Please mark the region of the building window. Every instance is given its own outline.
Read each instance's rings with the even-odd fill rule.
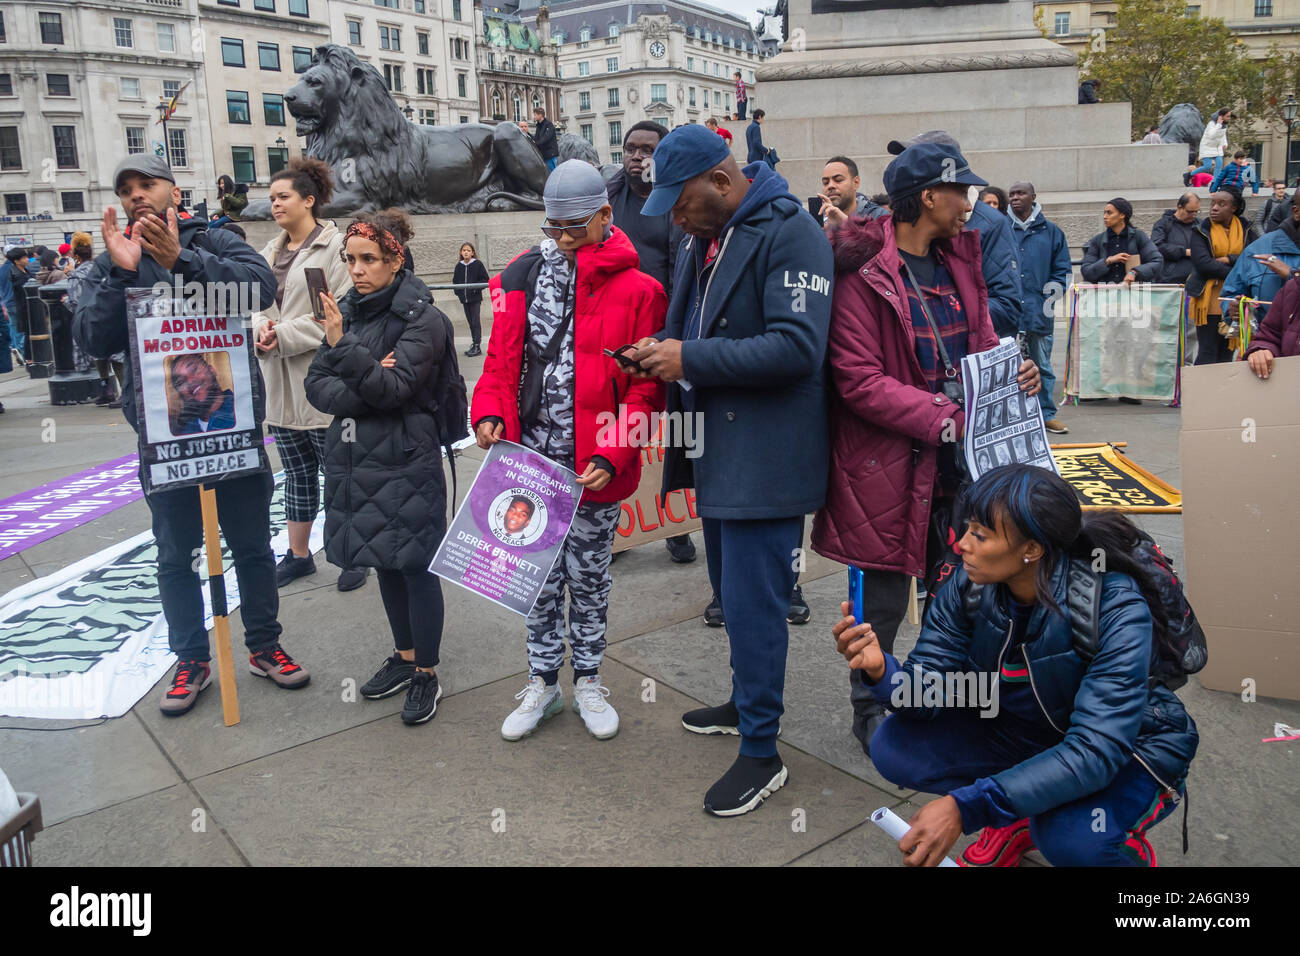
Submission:
[[[232,150],[232,176],[236,183],[250,183],[256,181],[255,162],[255,156],[253,147],[234,146]]]
[[[580,124],[580,136],[590,144],[594,146],[594,141],[593,124]]]
[[[591,31],[590,27],[584,26],[579,31],[578,48],[586,48],[589,44],[591,37]]]
[[[164,80],[162,83],[162,95],[165,100],[170,101],[180,95],[180,80]]]
[[[696,89],[693,87],[688,87],[688,104],[691,108],[696,106]]]
[[[145,128],[141,127],[125,127],[127,152],[129,154],[137,154],[144,153],[146,149]]]
[[[1257,17],[1272,17],[1272,0],[1255,0],[1255,8],[1254,15]]]
[[[4,43],[7,42],[7,37],[3,13],[3,11],[0,11],[0,43]]]
[[[687,57],[687,66],[686,68],[688,72],[694,72],[695,68],[694,61],[694,57]]]
[[[524,121],[523,101],[519,94],[515,93],[512,100],[513,112],[513,118],[516,123]]]
[[[581,77],[590,75],[590,65],[588,61],[581,61],[578,65],[578,75]]]
[[[401,92],[403,88],[402,75],[402,66],[389,64],[385,64],[383,70],[386,87],[393,92]]]
[[[618,57],[609,57],[606,61],[606,68],[608,73],[613,73],[618,71]]]
[[[503,101],[500,91],[493,91],[491,99],[493,119],[504,119]]]
[[[618,88],[608,88],[608,108],[616,108],[620,106],[620,93]]]
[[[170,165],[174,168],[188,168],[188,157],[187,136],[185,128],[171,128],[168,132],[170,159]]]
[[[381,25],[379,28],[380,48],[386,50],[396,51],[400,52],[400,28],[396,27],[390,27]]]
[[[285,126],[286,124],[283,94],[263,93],[264,123],[269,126]]]
[[[374,0],[375,5],[388,8],[395,9],[399,9],[399,4],[398,0]]]
[[[1067,11],[1063,13],[1059,12],[1054,15],[1054,34],[1057,36],[1065,36],[1069,34],[1070,30],[1070,15]]]
[[[85,213],[84,194],[80,191],[66,191],[61,193],[61,199],[62,211],[65,213]]]
[[[713,75],[719,77],[722,75],[721,66],[720,62],[715,61],[713,65]]]
[[[113,22],[115,46],[125,48],[133,48],[133,23],[131,19],[127,18],[118,18],[114,17]]]
[[[279,71],[281,69],[280,64],[280,58],[278,45],[261,42],[258,42],[258,49],[259,67],[263,70]]]
[[[54,96],[71,96],[70,81],[69,74],[53,74],[47,74],[47,90],[49,95]]]
[[[289,0],[288,8],[290,16],[309,17],[309,5],[308,0]]]
[[[193,204],[193,189],[181,189],[181,202],[184,207],[188,208],[192,208]]]
[[[585,112],[591,110],[590,99],[590,91],[579,91],[578,108],[580,112]]]
[[[419,54],[424,55],[429,55],[429,33],[417,31],[417,49]]]
[[[56,162],[57,167],[61,169],[75,169],[79,167],[76,143],[75,127],[71,126],[58,125],[52,127]]]
[[[459,115],[459,124],[467,124],[469,121],[469,117],[464,114]]]
[[[288,160],[288,147],[267,147],[268,165],[268,172],[269,176],[273,176],[281,170],[286,168]]]
[[[299,47],[292,47],[293,67],[294,71],[297,75],[306,72],[311,66],[313,53],[311,48]]]
[[[8,73],[0,73],[0,96],[13,96],[12,76]]]
[[[22,162],[18,131],[16,126],[0,127],[0,170],[22,170]]]
[[[609,141],[609,145],[613,147],[621,147],[622,141],[622,126],[621,121],[610,121],[608,125]]]
[[[4,194],[5,210],[8,215],[24,214],[28,213],[27,197],[26,194]]]
[[[245,67],[243,41],[239,39],[221,38],[222,61],[224,66]]]
[[[651,103],[667,103],[667,95],[666,84],[651,83]]]
[[[347,19],[348,41],[350,45],[361,46],[362,44],[361,30],[362,26],[359,21]]]
[[[120,94],[122,99],[141,99],[141,93],[140,82],[138,78],[126,77],[120,77],[121,90]]]
[[[227,103],[228,123],[246,125],[251,124],[251,117],[248,92],[242,91],[227,91],[226,96]]]
[[[462,20],[462,9],[461,0],[452,0],[452,15],[454,20],[458,21]]]
[[[1201,8],[1200,5],[1188,5],[1185,9],[1185,16],[1189,18],[1195,18],[1199,17]]]
[[[173,24],[167,23],[157,23],[157,40],[159,50],[165,52],[175,52],[175,29]]]
[[[39,16],[39,23],[42,43],[52,45],[62,45],[64,41],[61,14],[41,12]]]
[[[271,12],[275,12],[275,0],[254,0],[254,9]]]
[[[414,12],[422,14],[426,12],[426,5],[425,0],[414,0]]]
[[[457,95],[462,98],[467,98],[467,74],[463,73],[457,73]]]

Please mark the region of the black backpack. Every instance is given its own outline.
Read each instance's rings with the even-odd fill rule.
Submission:
[[[1182,583],[1174,571],[1172,563],[1150,536],[1139,531],[1139,542],[1129,554],[1156,584],[1168,623],[1165,641],[1159,643],[1156,661],[1149,680],[1175,690],[1186,684],[1188,675],[1200,671],[1207,663],[1208,653],[1205,635],[1185,595]],[[1089,561],[1071,557],[1067,572],[1067,612],[1071,627],[1071,638],[1074,649],[1085,662],[1090,662],[1096,655],[1099,645],[1101,585],[1101,575],[1093,571]],[[973,620],[981,599],[983,585],[969,583],[963,601],[968,618]]]

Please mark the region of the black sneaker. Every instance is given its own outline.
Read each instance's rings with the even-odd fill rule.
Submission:
[[[401,715],[403,722],[409,725],[421,724],[433,718],[442,693],[435,673],[416,670],[410,682]]]
[[[316,573],[316,567],[312,556],[298,557],[290,550],[277,565],[276,576],[277,587],[282,587],[299,578]]]
[[[341,592],[348,592],[361,587],[365,582],[369,573],[369,568],[352,568],[343,570],[339,575],[337,581],[337,590]]]
[[[719,597],[715,594],[706,608],[704,614],[704,621],[708,627],[723,627],[725,624],[722,608]]]
[[[480,345],[476,343],[471,345],[471,347],[463,353],[467,357],[474,357],[482,355]]]
[[[1191,186],[1191,178],[1190,174],[1185,172],[1182,176],[1183,184],[1185,188]]]
[[[389,657],[371,679],[361,687],[360,692],[363,697],[374,700],[391,696],[406,687],[411,681],[416,669],[414,663],[403,659],[400,654]]]
[[[705,797],[703,809],[714,816],[727,817],[742,815],[758,808],[766,798],[787,783],[788,772],[780,757],[758,758],[740,755],[728,771],[710,788]]]
[[[677,563],[690,563],[696,560],[696,548],[689,535],[680,535],[667,538],[665,543],[672,562]]]
[[[796,585],[793,590],[787,620],[789,624],[796,625],[806,624],[810,620],[811,611],[804,598],[800,586]]]
[[[698,734],[715,735],[725,734],[738,735],[739,713],[733,701],[729,701],[724,705],[696,709],[683,715],[682,724],[685,729]]]

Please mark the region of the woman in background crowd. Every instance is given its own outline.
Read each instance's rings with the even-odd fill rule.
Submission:
[[[456,289],[455,293],[462,305],[472,338],[472,345],[464,354],[469,357],[481,356],[481,330],[480,313],[483,296],[483,289]],[[476,251],[472,243],[464,242],[460,249],[460,258],[454,269],[453,284],[486,283],[490,280],[484,264],[476,258]]]

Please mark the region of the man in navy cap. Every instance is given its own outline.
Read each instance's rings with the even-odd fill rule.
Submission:
[[[710,580],[721,601],[731,645],[733,692],[728,703],[690,712],[683,717],[684,728],[701,734],[740,734],[740,754],[734,764],[707,792],[703,808],[718,817],[746,814],[787,781],[787,772],[776,750],[788,640],[787,618],[805,515],[822,505],[828,467],[827,412],[822,368],[829,320],[832,258],[829,243],[818,224],[789,192],[786,181],[761,161],[739,168],[725,142],[705,126],[685,125],[666,136],[653,155],[653,189],[642,210],[647,216],[672,211],[673,221],[689,235],[680,248],[665,329],[656,337],[640,340],[634,356],[649,373],[669,383],[668,409],[694,415],[703,454],[688,459],[678,436],[667,436],[664,492],[694,486],[701,515]]]
[[[1006,215],[985,203],[975,203],[964,227],[979,234],[981,253],[981,271],[988,293],[988,308],[995,330],[1001,336],[1015,336],[1019,330],[1019,322],[1024,306],[1019,276],[1018,246],[1010,221]],[[960,154],[960,144],[944,130],[931,130],[919,134],[906,142],[892,141],[887,145],[888,152],[896,156],[902,153],[907,147],[921,143],[938,143],[950,146]]]
[[[945,556],[952,557],[951,511],[962,478],[959,443],[964,433],[960,372],[962,357],[994,347],[998,342],[980,269],[980,237],[963,228],[972,209],[968,188],[986,185],[953,145],[931,141],[907,147],[886,169],[883,181],[890,198],[891,216],[875,220],[855,216],[833,233],[836,281],[828,349],[835,395],[831,417],[832,469],[825,505],[813,521],[812,547],[820,554],[863,569],[863,622],[871,624],[882,649],[890,654],[908,599],[910,577],[925,579]],[[865,751],[884,716],[891,688],[869,685],[859,670],[850,673],[855,732]],[[1019,366],[1018,386],[1029,395],[1039,391],[1039,372],[1031,361]]]

